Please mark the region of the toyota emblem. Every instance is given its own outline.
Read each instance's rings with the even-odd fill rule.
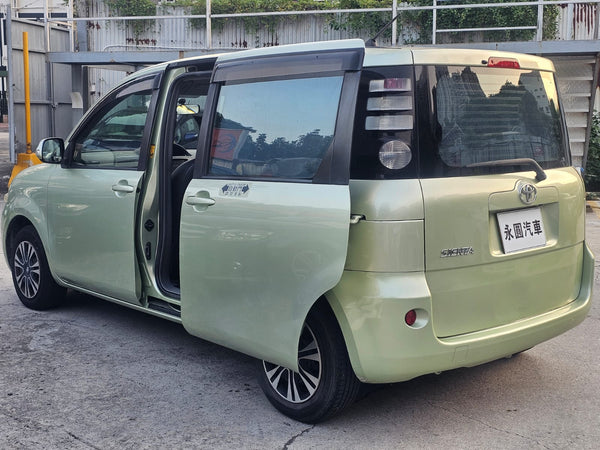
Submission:
[[[531,184],[527,183],[522,185],[519,190],[519,197],[521,201],[525,204],[531,204],[536,200],[537,196],[537,189]]]

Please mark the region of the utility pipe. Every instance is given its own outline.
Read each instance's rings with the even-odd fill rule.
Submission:
[[[22,40],[23,44],[23,56],[24,78],[24,88],[25,118],[26,140],[26,153],[21,153],[17,154],[17,162],[13,168],[8,184],[10,186],[15,176],[29,167],[42,163],[32,151],[31,139],[31,106],[30,93],[29,70],[29,56],[28,33],[24,31]]]
[[[26,143],[26,153],[28,154],[32,153],[31,136],[31,111],[30,90],[29,67],[29,56],[28,33],[23,31],[23,55],[24,77],[25,110]]]
[[[212,46],[212,24],[211,13],[212,15],[211,6],[211,0],[206,0],[206,43],[205,47],[210,50]]]

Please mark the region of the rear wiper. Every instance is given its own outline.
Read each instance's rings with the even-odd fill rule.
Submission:
[[[517,158],[515,159],[507,159],[490,161],[470,164],[466,165],[467,168],[485,167],[508,166],[528,166],[532,168],[536,173],[536,179],[539,181],[543,181],[548,177],[542,168],[534,159],[528,158]]]

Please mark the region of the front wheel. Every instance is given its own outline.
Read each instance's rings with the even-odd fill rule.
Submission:
[[[26,226],[17,232],[12,242],[10,258],[13,282],[18,296],[23,304],[29,308],[36,310],[44,310],[58,305],[65,295],[65,289],[57,285],[51,274],[41,240],[32,226]]]
[[[338,324],[321,308],[309,315],[302,329],[298,349],[298,372],[264,361],[259,364],[259,383],[268,400],[282,413],[298,421],[309,423],[317,423],[335,414],[353,402],[357,396],[361,384],[353,372]]]

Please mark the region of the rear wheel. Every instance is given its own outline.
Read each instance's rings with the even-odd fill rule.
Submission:
[[[50,272],[42,243],[34,228],[28,225],[17,232],[12,242],[10,258],[13,282],[18,296],[23,304],[29,308],[36,310],[44,310],[58,305],[64,297],[65,289],[57,285]]]
[[[269,401],[282,413],[296,420],[309,423],[316,423],[333,415],[354,401],[358,393],[361,384],[355,375],[350,364],[341,332],[335,321],[329,319],[328,311],[316,311],[309,315],[300,335],[298,358],[298,372],[264,361],[260,362],[259,375],[259,383]]]

